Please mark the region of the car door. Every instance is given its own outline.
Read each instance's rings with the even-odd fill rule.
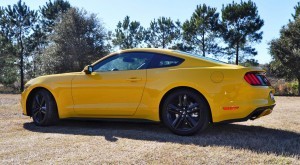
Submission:
[[[107,115],[111,116],[130,115],[134,114],[141,100],[147,77],[146,76],[146,66],[151,62],[152,55],[150,54],[139,52],[135,52],[133,53],[129,53],[117,54],[107,58],[93,65],[93,72],[90,74],[83,73],[75,77],[72,82],[72,93],[74,104],[74,112],[81,116],[96,116]]]

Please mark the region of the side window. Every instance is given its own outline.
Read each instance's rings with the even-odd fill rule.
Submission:
[[[177,57],[166,55],[159,54],[155,54],[153,58],[149,67],[150,68],[157,68],[168,67],[177,66],[181,64],[181,63],[185,60]]]
[[[151,60],[153,55],[151,54],[140,52],[131,52],[133,53],[128,53],[118,54],[101,61],[95,65],[94,66],[93,70],[96,72],[119,71],[130,70],[133,70],[146,69],[149,64]]]

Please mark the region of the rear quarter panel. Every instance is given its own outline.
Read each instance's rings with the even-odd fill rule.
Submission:
[[[210,79],[211,70],[203,68],[202,69],[194,68],[183,68],[185,69],[179,68],[159,68],[157,69],[148,69],[147,72],[147,83],[146,83],[142,99],[139,107],[135,115],[143,118],[147,118],[152,120],[159,121],[159,105],[161,100],[166,93],[170,90],[177,87],[188,87],[193,88],[199,91],[204,95],[208,102],[212,102],[213,100],[212,96],[209,91],[212,90],[216,90],[213,84]]]
[[[211,110],[213,122],[218,122],[226,120],[244,118],[257,108],[263,106],[267,106],[275,103],[269,98],[269,94],[273,89],[267,86],[255,87],[251,86],[244,80],[243,76],[250,69],[237,66],[217,66],[215,67],[204,67],[182,68],[167,68],[151,69],[147,70],[147,81],[141,103],[135,115],[153,120],[159,121],[159,104],[164,95],[170,90],[177,87],[189,87],[197,90],[206,98]],[[239,106],[238,110],[228,111],[223,110],[223,108],[228,106]]]

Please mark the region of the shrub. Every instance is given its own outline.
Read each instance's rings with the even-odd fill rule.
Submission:
[[[290,96],[294,96],[298,94],[298,85],[299,85],[297,81],[292,81],[288,82],[283,79],[278,79],[272,78],[274,79],[270,79],[271,83],[275,90],[275,95],[279,95],[284,96],[286,95]]]

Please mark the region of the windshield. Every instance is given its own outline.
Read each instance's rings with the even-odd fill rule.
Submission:
[[[194,57],[201,59],[207,60],[208,61],[220,63],[226,64],[228,64],[224,62],[219,60],[207,57],[202,56],[198,54],[190,53],[177,50],[172,51],[178,53],[183,54]]]

